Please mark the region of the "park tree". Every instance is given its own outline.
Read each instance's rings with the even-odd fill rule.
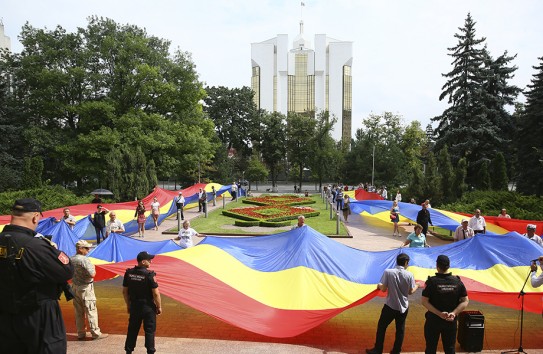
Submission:
[[[475,186],[476,187],[481,190],[489,190],[491,187],[491,183],[488,165],[488,161],[484,161],[481,165],[481,166],[478,172],[477,179]]]
[[[439,173],[435,157],[433,153],[429,153],[425,170],[424,179],[424,193],[425,199],[429,199],[437,205],[441,204],[443,200],[443,196],[441,188],[441,177]]]
[[[21,167],[21,161],[23,157],[23,147],[25,144],[23,135],[24,125],[21,119],[21,110],[17,99],[10,88],[11,84],[12,70],[9,54],[0,49],[0,134],[4,143],[0,145],[0,192],[19,187],[20,183]]]
[[[407,189],[407,194],[409,199],[414,198],[419,201],[423,198],[424,194],[424,176],[422,172],[422,168],[417,168],[411,169],[409,183]]]
[[[298,171],[296,174],[300,190],[301,189],[303,180],[303,171],[310,166],[310,161],[313,156],[314,150],[314,140],[316,125],[316,120],[311,116],[303,114],[293,113],[289,113],[287,116],[287,128],[286,135],[287,153],[289,164]]]
[[[286,118],[280,113],[275,112],[271,113],[263,113],[261,124],[263,125],[262,130],[261,141],[259,142],[261,157],[266,164],[270,172],[270,176],[272,183],[272,188],[276,188],[277,182],[277,177],[282,168],[281,165],[285,158],[286,152]]]
[[[36,156],[32,157],[25,157],[23,160],[23,170],[21,188],[24,189],[30,189],[37,188],[41,187],[43,182],[42,178],[44,166],[43,161],[40,157]]]
[[[356,183],[362,181],[370,181],[372,178],[372,171],[375,172],[374,179],[376,185],[388,184],[389,185],[398,185],[407,182],[408,178],[408,174],[405,170],[405,159],[400,145],[403,134],[403,127],[401,124],[401,116],[389,112],[385,112],[381,115],[371,114],[362,121],[363,127],[356,130],[355,137],[351,147],[351,151],[346,154],[346,164],[344,170],[344,175],[349,182]],[[373,162],[375,162],[375,169],[373,169]],[[372,155],[375,150],[375,156]]]
[[[335,117],[330,118],[328,110],[317,113],[316,120],[315,131],[310,144],[313,149],[309,162],[312,174],[319,184],[319,190],[322,190],[322,186],[324,179],[334,180],[338,177],[332,174],[334,170],[331,166],[339,165],[339,161],[341,161],[342,153],[338,149],[334,140],[331,135],[332,128],[336,121]]]
[[[255,151],[249,160],[245,173],[245,177],[250,181],[256,182],[258,189],[258,181],[266,181],[269,174],[269,170],[261,160],[258,153]]]
[[[408,171],[412,171],[416,169],[421,170],[423,165],[423,160],[426,153],[427,145],[427,137],[425,132],[421,127],[420,122],[415,120],[411,122],[405,129],[400,142],[400,147],[405,157],[406,168]]]
[[[252,142],[259,126],[259,116],[257,108],[253,100],[254,93],[251,88],[245,86],[241,88],[229,88],[220,86],[218,87],[207,87],[205,90],[207,95],[204,99],[204,110],[215,125],[216,133],[223,145],[226,145],[228,149],[232,148],[246,157],[250,157],[252,153]]]
[[[489,168],[491,189],[498,191],[508,191],[508,180],[506,164],[504,156],[500,151],[496,156],[491,162]]]
[[[439,151],[437,159],[437,164],[440,177],[442,198],[444,203],[454,201],[453,187],[454,175],[453,169],[448,150],[447,145]]]
[[[543,154],[543,141],[541,138],[543,135],[543,57],[539,57],[539,65],[533,67],[536,71],[525,93],[526,99],[525,109],[520,116],[517,143],[518,155],[517,153],[518,162],[517,190],[522,193],[527,194],[534,194],[540,197],[543,193]]]
[[[509,83],[514,77],[517,67],[511,64],[517,55],[511,56],[506,51],[495,59],[491,57],[486,47],[483,52],[484,69],[486,73],[483,84],[484,96],[484,102],[487,109],[487,116],[492,125],[498,127],[499,134],[504,143],[498,147],[499,153],[502,153],[509,161],[513,158],[515,151],[510,148],[514,138],[517,127],[514,119],[508,107],[514,107],[516,98],[522,90],[518,87]]]
[[[457,163],[456,167],[454,170],[454,176],[453,193],[456,199],[460,199],[465,192],[467,191],[468,187],[466,183],[467,169],[467,162],[465,158],[461,158]]]
[[[443,75],[447,80],[442,89],[440,100],[447,99],[449,106],[441,115],[431,119],[438,122],[437,132],[436,149],[440,150],[445,145],[449,146],[453,161],[457,161],[464,156],[468,164],[468,171],[467,180],[472,184],[476,183],[477,174],[483,163],[494,156],[500,147],[507,143],[507,135],[502,130],[509,122],[502,111],[504,105],[508,103],[510,98],[514,97],[517,90],[507,86],[507,82],[516,68],[507,67],[512,58],[505,54],[495,61],[491,59],[483,45],[485,38],[477,38],[475,31],[475,22],[469,13],[464,24],[454,36],[459,41],[455,47],[449,48],[453,69],[448,73]],[[491,72],[499,77],[494,81],[487,79]],[[507,92],[507,98],[499,99],[493,96]]]
[[[27,24],[23,27],[20,37],[23,49],[20,53],[10,55],[3,63],[8,65],[12,80],[10,86],[17,101],[13,100],[9,109],[19,111],[18,121],[25,127],[22,138],[25,143],[21,153],[27,156],[42,156],[44,164],[45,177],[54,183],[77,181],[79,186],[85,188],[84,183],[95,186],[108,184],[105,157],[114,150],[126,146],[128,151],[136,151],[139,146],[146,162],[153,158],[156,164],[157,175],[164,178],[185,173],[194,175],[197,165],[208,165],[216,147],[213,121],[205,117],[200,102],[206,96],[189,54],[176,49],[170,55],[170,42],[147,34],[145,30],[133,25],[121,25],[110,19],[91,17],[86,28],[79,28],[71,33],[59,26],[52,30],[38,29]],[[144,189],[140,186],[134,190]]]

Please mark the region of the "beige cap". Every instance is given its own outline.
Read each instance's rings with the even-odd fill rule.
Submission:
[[[77,247],[75,248],[91,248],[94,246],[88,242],[84,240],[81,240],[77,242],[75,246]]]

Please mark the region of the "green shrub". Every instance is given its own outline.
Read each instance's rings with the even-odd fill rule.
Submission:
[[[508,213],[512,218],[532,220],[543,220],[543,215],[541,212],[541,205],[543,202],[543,198],[534,196],[526,196],[516,192],[506,191],[473,191],[463,195],[461,199],[453,203],[446,204],[439,206],[439,209],[472,214],[475,209],[480,209],[483,215],[493,216],[497,216],[500,212],[502,208],[506,208]]]
[[[235,221],[234,225],[237,226],[244,227],[259,226],[260,222],[261,221],[255,220],[250,221],[244,220],[235,220]]]
[[[306,213],[302,213],[294,215],[278,217],[276,218],[271,218],[266,221],[275,222],[277,222],[287,220],[294,220],[298,218],[300,214],[301,215],[304,215],[306,218],[320,215],[320,212],[318,211],[314,211],[316,212]]]
[[[74,205],[87,204],[92,200],[92,196],[84,196],[80,197],[76,195],[71,191],[59,185],[47,186],[25,190],[5,192],[0,193],[0,215],[11,214],[11,209],[16,199],[27,198],[34,198],[38,200],[42,203],[42,209],[45,211]]]
[[[265,221],[261,221],[259,226],[264,227],[279,227],[290,226],[291,222],[291,220],[288,220],[279,222]]]

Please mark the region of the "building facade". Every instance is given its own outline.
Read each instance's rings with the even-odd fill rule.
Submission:
[[[288,47],[288,35],[280,34],[273,38],[262,42],[251,44],[252,73],[251,86],[255,94],[254,99],[258,108],[273,112],[279,112],[286,115],[290,112],[303,113],[313,116],[318,112],[327,111],[338,120],[333,128],[332,136],[336,140],[341,140],[347,147],[350,142],[352,134],[352,75],[351,71],[352,63],[352,42],[342,41],[328,37],[324,34],[317,34],[314,38],[314,46],[310,41],[306,40],[303,31],[303,22],[300,22],[300,33],[294,40],[291,48]]]
[[[9,51],[11,51],[11,42],[9,37],[5,35],[3,22],[1,18],[0,20],[0,49],[6,49]]]

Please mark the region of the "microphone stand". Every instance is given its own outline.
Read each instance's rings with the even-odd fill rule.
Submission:
[[[521,289],[517,298],[518,298],[522,297],[521,302],[521,314],[520,335],[520,341],[518,350],[515,350],[505,351],[500,354],[513,353],[522,353],[527,354],[524,350],[522,345],[523,341],[523,325],[524,303],[524,296],[525,294],[524,289],[528,280],[529,279],[532,272],[531,269],[530,270]]]

